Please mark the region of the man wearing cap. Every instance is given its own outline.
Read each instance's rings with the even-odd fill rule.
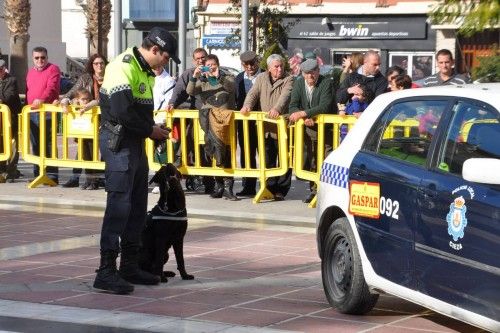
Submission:
[[[148,164],[144,148],[146,138],[165,140],[168,136],[168,131],[153,122],[153,89],[155,78],[152,68],[166,65],[170,59],[180,63],[176,55],[177,41],[166,29],[155,27],[149,33],[142,43],[141,47],[130,48],[115,58],[107,67],[103,83],[100,90],[101,125],[100,134],[100,150],[105,163],[105,171],[107,200],[101,233],[100,246],[101,261],[94,283],[94,288],[100,289],[120,294],[127,294],[134,290],[133,284],[142,284],[153,285],[161,282],[159,277],[140,270],[138,264],[138,256],[141,234],[146,219],[148,186]],[[116,267],[116,259],[121,249],[121,256],[119,272]]]
[[[252,87],[255,81],[257,76],[261,71],[259,67],[259,60],[257,54],[253,51],[245,51],[240,56],[241,63],[244,71],[238,74],[235,79],[236,109],[239,110],[242,108],[247,94]],[[256,125],[255,121],[248,121],[249,147],[249,164],[252,169],[256,169],[257,137]],[[238,196],[255,196],[256,192],[256,178],[243,178],[243,190],[235,194]],[[243,122],[239,121],[237,124],[237,129],[238,141],[240,148],[240,163],[243,168],[247,166],[245,158],[244,143]],[[259,110],[258,102],[253,108],[253,110]]]
[[[304,137],[304,168],[315,171],[317,167],[317,128],[314,123],[313,117],[319,114],[337,113],[336,107],[336,103],[333,103],[334,99],[331,81],[320,74],[317,59],[308,59],[300,65],[302,73],[302,77],[295,80],[292,90],[289,108],[289,120],[292,124],[300,119],[304,119],[306,127],[305,130],[306,134]],[[316,194],[315,182],[310,182],[310,194],[302,201],[308,203],[313,199]],[[331,145],[325,144],[325,150],[331,149]]]
[[[21,103],[16,78],[10,75],[7,71],[5,60],[0,59],[0,104],[4,104],[8,106],[10,110],[12,137],[17,143],[18,129],[18,115],[21,110]],[[7,161],[0,162],[0,172],[5,172],[6,174],[4,178],[3,174],[0,178],[0,182],[13,182],[16,177],[18,172],[17,167],[19,155],[17,149]]]

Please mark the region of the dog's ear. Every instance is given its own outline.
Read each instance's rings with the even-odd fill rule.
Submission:
[[[155,183],[160,184],[165,181],[166,175],[166,166],[162,166],[155,174],[151,179],[149,182],[149,184]]]
[[[172,163],[168,163],[164,166],[165,168],[165,173],[167,177],[169,177],[176,176],[179,171],[177,169]]]

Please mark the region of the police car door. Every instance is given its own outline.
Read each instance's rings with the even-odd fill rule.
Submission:
[[[355,217],[364,248],[374,270],[380,275],[399,284],[414,288],[413,273],[414,265],[413,261],[415,220],[416,191],[425,172],[428,152],[435,129],[448,102],[443,100],[427,100],[411,98],[399,101],[389,106],[376,121],[361,150],[355,157],[350,168],[350,212]],[[422,136],[419,127],[423,128],[428,135]],[[378,205],[370,199],[376,196]],[[418,122],[421,117],[426,122]]]
[[[474,100],[457,99],[447,119],[448,126],[443,129],[440,140],[440,149],[436,150],[433,166],[427,176],[422,179],[419,190],[418,205],[419,217],[416,236],[416,272],[418,279],[418,289],[424,293],[454,305],[494,318],[500,318],[500,186],[468,182],[462,178],[462,165],[466,159],[487,157],[500,159],[500,120],[499,111],[488,105]]]

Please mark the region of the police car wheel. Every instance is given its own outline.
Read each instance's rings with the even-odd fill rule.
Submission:
[[[349,221],[345,218],[339,218],[331,225],[325,238],[325,242],[322,265],[322,277],[325,293],[330,304],[342,313],[353,314],[363,314],[369,312],[373,307],[378,299],[378,295],[370,293],[363,276],[361,261],[353,233],[350,228]]]

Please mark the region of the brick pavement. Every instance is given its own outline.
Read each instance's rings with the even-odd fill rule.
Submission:
[[[321,285],[320,261],[317,255],[313,222],[309,223],[311,211],[290,219],[291,223],[286,223],[287,207],[304,205],[298,200],[289,199],[285,206],[268,207],[250,204],[258,217],[252,221],[249,216],[238,217],[238,210],[220,212],[206,208],[220,201],[197,197],[191,204],[205,201],[205,207],[190,207],[201,214],[191,216],[185,244],[185,254],[188,273],[195,274],[195,281],[184,281],[176,277],[159,286],[138,286],[132,295],[114,295],[96,292],[91,287],[98,261],[98,235],[101,223],[102,207],[97,201],[103,198],[103,193],[93,193],[94,201],[77,189],[34,189],[40,194],[46,190],[50,194],[38,196],[24,189],[14,190],[21,183],[0,185],[4,190],[0,196],[0,329],[13,328],[9,324],[13,318],[27,318],[50,321],[53,325],[50,332],[57,332],[56,325],[65,322],[81,324],[83,328],[101,327],[104,332],[106,327],[128,328],[134,331],[191,332],[276,332],[289,331],[314,332],[476,332],[480,330],[400,299],[383,295],[374,310],[362,317],[343,315],[331,308],[326,301]],[[270,219],[278,208],[281,212],[279,220]],[[175,264],[168,263],[166,269],[175,270]],[[203,217],[201,213],[211,211],[212,215]],[[62,327],[58,332],[68,332],[68,327]]]

